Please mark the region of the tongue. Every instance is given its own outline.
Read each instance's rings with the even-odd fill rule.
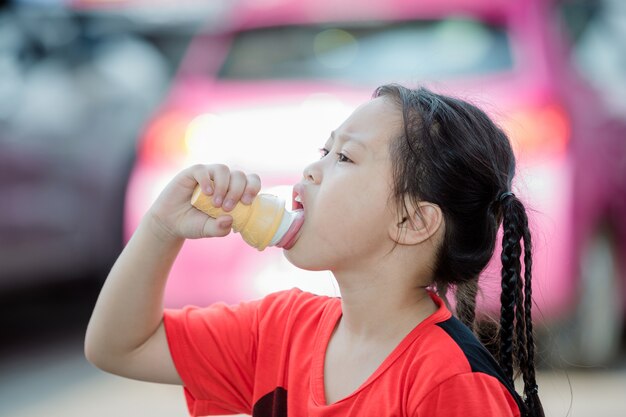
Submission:
[[[304,210],[298,210],[293,212],[296,216],[291,225],[285,234],[282,238],[276,245],[278,247],[283,248],[288,250],[296,243],[297,239],[297,235],[304,221]]]

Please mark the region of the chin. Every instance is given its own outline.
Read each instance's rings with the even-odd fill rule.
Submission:
[[[313,262],[315,255],[311,256],[310,252],[306,254],[304,250],[299,250],[297,243],[295,246],[288,250],[282,250],[285,257],[290,263],[298,268],[309,271],[320,271],[329,270],[328,266],[323,266],[318,263]]]

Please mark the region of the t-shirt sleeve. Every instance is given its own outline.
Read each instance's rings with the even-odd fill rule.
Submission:
[[[495,378],[489,375],[477,372],[458,374],[444,381],[427,394],[417,407],[416,417],[434,417],[439,416],[456,417],[519,417],[520,413],[517,404],[504,385]]]
[[[258,313],[262,300],[258,300],[230,306],[223,303],[218,303],[204,308],[188,307],[178,310],[164,310],[164,324],[171,356],[184,385],[185,395],[190,414],[194,416],[243,413],[251,414],[258,329]]]

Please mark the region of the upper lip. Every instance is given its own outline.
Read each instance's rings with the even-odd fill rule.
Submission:
[[[292,200],[292,209],[294,210],[299,209],[303,209],[304,207],[305,202],[304,191],[304,187],[302,183],[298,183],[293,187]],[[295,198],[299,196],[301,202],[297,202]]]

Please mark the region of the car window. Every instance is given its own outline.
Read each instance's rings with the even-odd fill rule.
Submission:
[[[350,82],[363,83],[392,79],[397,80],[422,78],[439,79],[507,70],[513,66],[508,37],[504,28],[493,26],[473,20],[457,18],[441,20],[386,23],[364,23],[345,25],[294,26],[272,27],[240,32],[235,37],[228,55],[217,77],[229,79],[332,79]]]

